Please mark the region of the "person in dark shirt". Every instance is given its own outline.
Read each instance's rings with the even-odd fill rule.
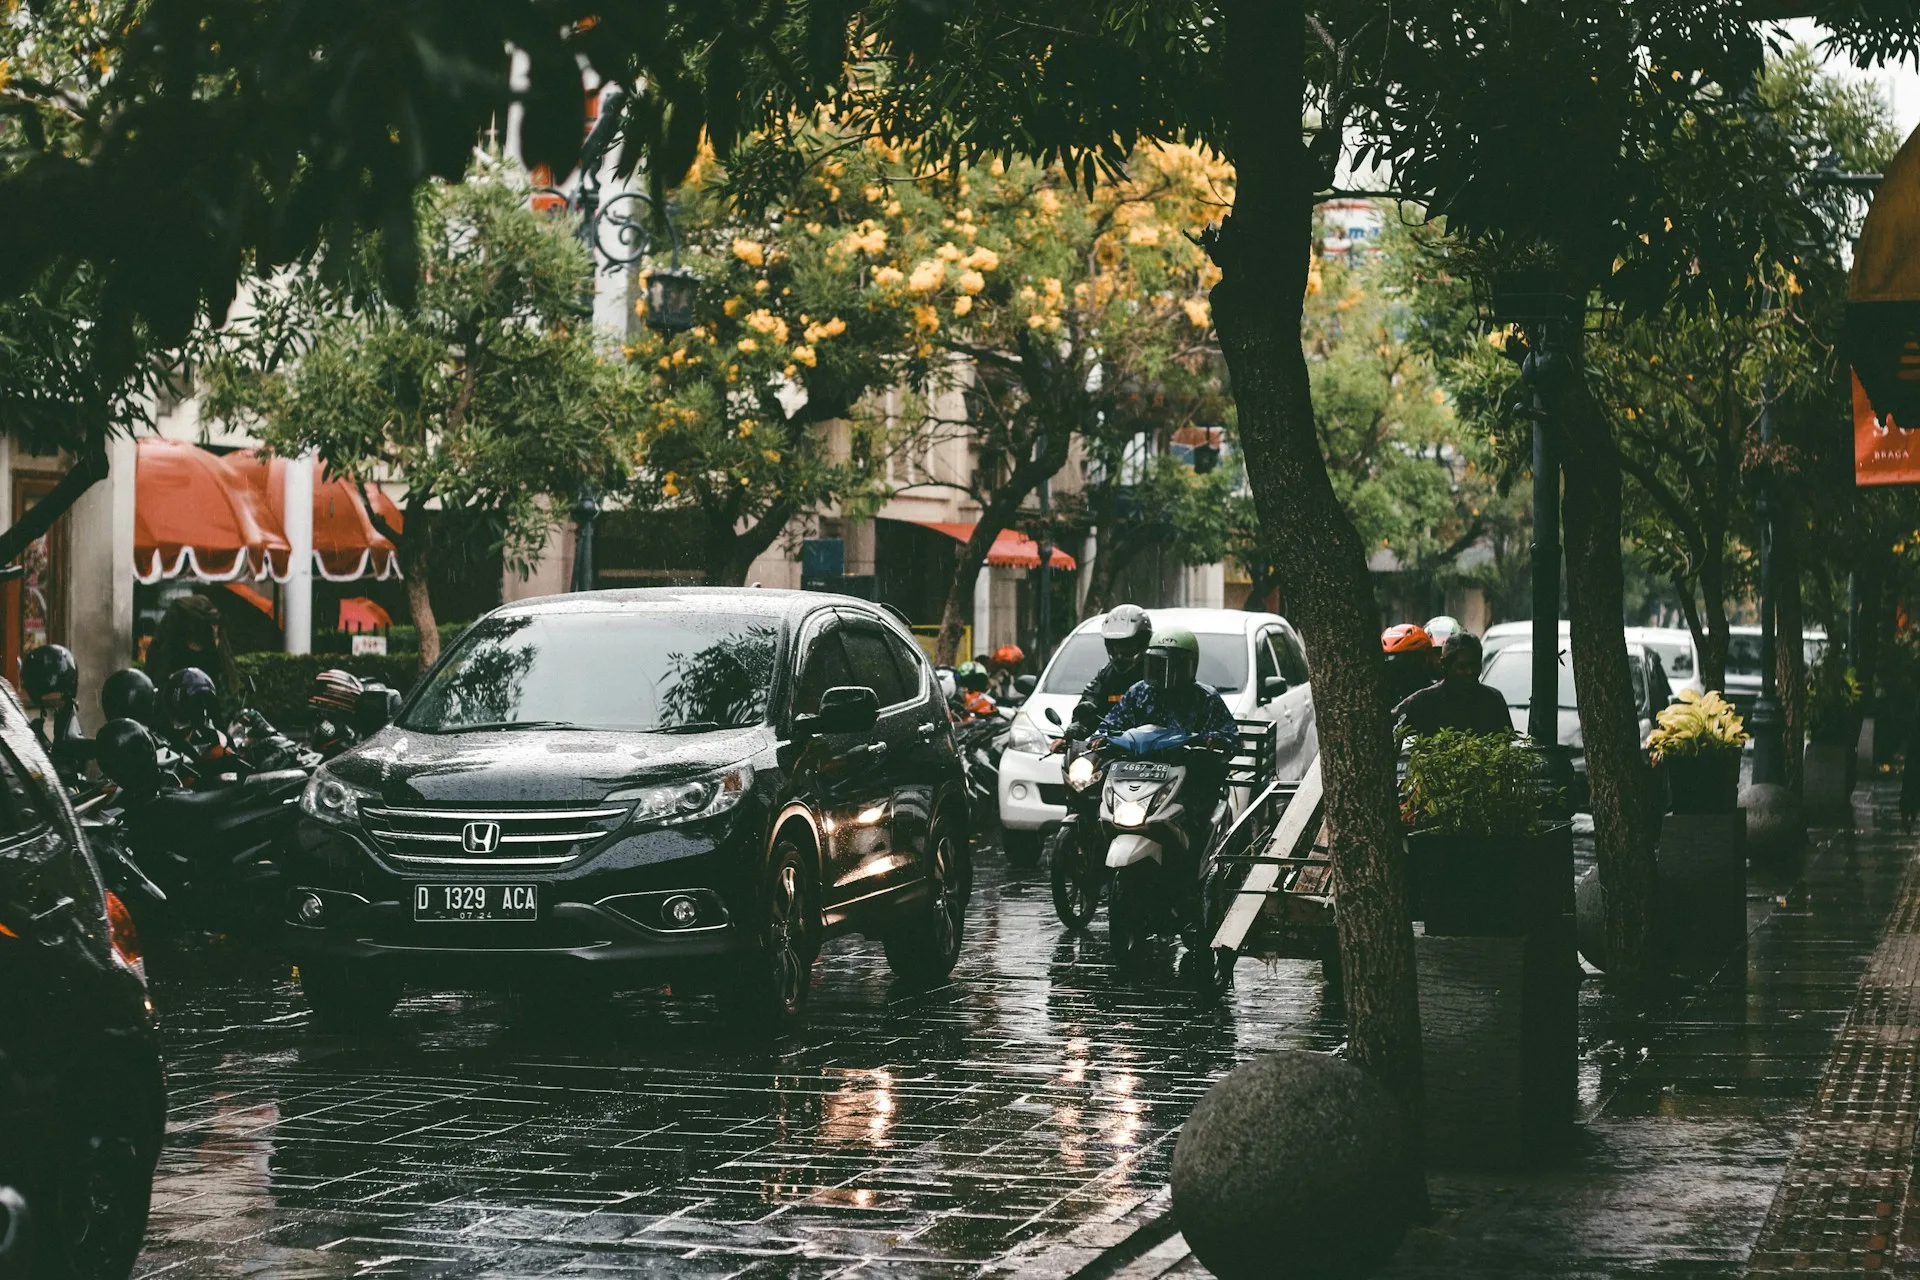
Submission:
[[[1414,734],[1426,734],[1445,729],[1456,729],[1478,734],[1509,734],[1514,731],[1504,695],[1478,678],[1482,667],[1482,646],[1478,638],[1462,630],[1448,639],[1442,653],[1442,679],[1402,700],[1394,710],[1395,724],[1405,724]]]
[[[1092,736],[1108,713],[1114,709],[1142,677],[1145,652],[1152,635],[1151,619],[1145,611],[1136,605],[1122,604],[1109,611],[1101,623],[1101,634],[1109,660],[1085,687],[1062,736],[1069,739],[1084,739]]]

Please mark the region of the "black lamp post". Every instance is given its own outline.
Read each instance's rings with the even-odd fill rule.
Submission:
[[[1555,417],[1560,397],[1571,378],[1574,366],[1564,344],[1580,316],[1579,301],[1550,277],[1530,272],[1503,273],[1494,283],[1491,309],[1495,322],[1522,325],[1528,340],[1509,339],[1508,355],[1521,363],[1521,385],[1531,394],[1527,415],[1533,426],[1532,650],[1528,734],[1545,765],[1549,782],[1568,796],[1574,779],[1570,755],[1559,743],[1558,725],[1560,668],[1559,621],[1561,583],[1560,474]]]
[[[1760,557],[1761,685],[1749,723],[1754,749],[1751,782],[1756,785],[1784,783],[1783,715],[1778,698],[1776,667],[1778,638],[1774,612],[1773,509],[1770,473],[1762,471],[1756,505],[1760,523]],[[1763,378],[1759,436],[1763,453],[1772,442],[1771,403],[1774,395],[1771,380]]]
[[[600,116],[584,142],[573,192],[543,187],[537,193],[557,199],[580,219],[578,234],[600,271],[607,272],[633,266],[652,252],[655,224],[667,230],[671,265],[648,274],[646,325],[669,335],[693,328],[697,277],[679,264],[679,237],[668,212],[642,191],[623,190],[603,198],[599,169],[615,135],[623,95],[616,89],[603,98]],[[598,492],[590,482],[583,486],[571,511],[577,529],[571,591],[594,590],[594,532],[601,509]]]

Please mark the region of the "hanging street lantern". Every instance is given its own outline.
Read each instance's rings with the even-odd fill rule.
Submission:
[[[678,266],[676,253],[676,265],[651,273],[647,281],[647,307],[645,322],[651,328],[670,335],[686,331],[693,328],[697,278],[691,271]]]

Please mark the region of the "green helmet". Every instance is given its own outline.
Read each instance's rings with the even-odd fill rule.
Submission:
[[[990,679],[987,671],[980,663],[969,661],[959,665],[954,672],[956,683],[960,689],[976,692],[986,690]]]
[[[1448,638],[1465,630],[1459,620],[1449,615],[1439,615],[1429,620],[1425,625],[1425,630],[1429,633],[1436,648],[1443,648]]]
[[[1177,688],[1193,682],[1196,677],[1199,659],[1199,647],[1195,635],[1186,628],[1172,626],[1156,630],[1147,647],[1144,676],[1148,683],[1162,687]]]

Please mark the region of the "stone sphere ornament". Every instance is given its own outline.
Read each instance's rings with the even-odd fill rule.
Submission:
[[[1793,855],[1801,850],[1806,840],[1805,816],[1798,799],[1790,789],[1778,784],[1763,783],[1749,785],[1740,793],[1740,804],[1746,811],[1747,830],[1746,845],[1749,859],[1776,859]]]
[[[1248,1061],[1212,1087],[1196,1107],[1178,1139],[1171,1172],[1174,1217],[1195,1257],[1221,1280],[1338,1280],[1369,1275],[1393,1256],[1412,1222],[1417,1171],[1394,1101],[1374,1079],[1345,1061],[1317,1053],[1288,1051]]]

